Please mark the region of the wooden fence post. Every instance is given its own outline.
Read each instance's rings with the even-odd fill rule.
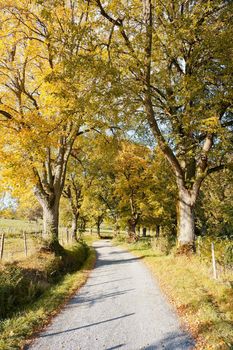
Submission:
[[[68,245],[69,239],[69,231],[67,227],[66,230],[66,239]]]
[[[217,279],[217,275],[216,264],[215,254],[214,247],[214,243],[211,243],[212,258],[213,274],[214,279]]]
[[[2,261],[3,257],[4,247],[5,233],[2,233],[1,238],[0,254],[0,258]]]
[[[197,251],[197,255],[200,256],[201,256],[201,251],[200,246],[201,242],[201,238],[202,237],[198,236],[196,241]]]
[[[27,256],[28,251],[27,246],[27,237],[25,232],[23,232],[24,246],[24,250],[26,258]]]

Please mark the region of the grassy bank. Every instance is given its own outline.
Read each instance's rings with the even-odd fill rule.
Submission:
[[[67,251],[66,259],[62,262],[51,254],[41,254],[17,264],[14,267],[10,266],[2,267],[1,278],[10,276],[8,286],[5,278],[5,285],[3,279],[1,283],[0,298],[3,306],[3,301],[9,304],[5,311],[4,318],[2,317],[0,324],[0,350],[12,349],[20,349],[34,333],[47,324],[53,315],[57,313],[58,311],[72,294],[85,283],[91,269],[93,268],[95,260],[95,252],[91,247],[88,251],[88,256],[85,261],[84,252],[78,245]],[[31,283],[27,284],[30,279]]]
[[[144,261],[158,281],[162,290],[166,295],[168,299],[175,307],[180,317],[183,324],[188,327],[196,340],[196,349],[201,350],[233,350],[233,289],[230,283],[227,284],[222,281],[215,281],[210,276],[208,267],[204,264],[195,256],[188,257],[182,256],[166,255],[157,250],[152,248],[149,242],[139,242],[132,244],[124,243],[124,246],[133,253],[142,257]],[[115,240],[116,245],[120,242]]]

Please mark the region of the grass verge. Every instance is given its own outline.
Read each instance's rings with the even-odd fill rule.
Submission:
[[[196,341],[196,350],[233,350],[233,290],[232,286],[214,280],[210,277],[208,269],[197,257],[193,256],[189,257],[183,256],[164,255],[160,251],[152,249],[151,245],[146,242],[139,242],[132,244],[124,243],[124,247],[138,256],[142,256],[144,261],[158,281],[162,290],[165,294],[170,302],[174,305],[184,326],[188,327]],[[120,244],[115,240],[115,244]]]
[[[90,248],[88,257],[79,271],[67,274],[59,280],[57,284],[51,286],[42,294],[38,300],[27,306],[23,310],[19,310],[19,312],[14,314],[11,318],[5,319],[0,323],[0,331],[1,335],[0,340],[0,350],[6,350],[22,349],[24,345],[26,345],[35,332],[43,328],[50,320],[61,308],[64,304],[86,281],[90,271],[93,267],[96,259],[94,248]],[[68,258],[68,264],[71,262]]]

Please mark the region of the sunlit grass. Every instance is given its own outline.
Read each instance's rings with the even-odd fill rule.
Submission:
[[[213,280],[212,276],[208,267],[204,264],[195,256],[188,257],[184,256],[163,255],[160,251],[153,250],[146,242],[138,242],[134,244],[124,244],[131,252],[139,256],[144,256],[143,260],[150,269],[158,281],[161,288],[169,300],[175,307],[182,321],[183,325],[187,325],[196,340],[196,349],[201,350],[226,350],[233,349],[233,288],[228,284],[218,281]]]
[[[71,274],[67,274],[56,284],[48,288],[37,301],[28,305],[22,310],[19,311],[9,318],[4,320],[0,323],[0,350],[13,349],[20,349],[34,333],[36,331],[43,327],[50,319],[62,306],[73,293],[84,284],[90,271],[93,267],[95,262],[95,252],[93,248],[91,248],[87,259],[80,270]],[[35,268],[43,271],[44,266],[43,261],[39,261],[35,258],[29,263],[28,261],[27,266],[22,266],[25,268]]]

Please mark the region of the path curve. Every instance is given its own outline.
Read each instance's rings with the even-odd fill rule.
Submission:
[[[86,284],[70,301],[59,315],[55,317],[50,326],[42,333],[28,349],[35,350],[113,350],[117,349],[124,350],[139,350],[143,349],[150,350],[189,350],[193,348],[193,341],[180,327],[177,317],[162,295],[160,290],[150,273],[140,260],[128,252],[112,245],[109,241],[103,240],[93,244],[97,251],[97,263]]]

